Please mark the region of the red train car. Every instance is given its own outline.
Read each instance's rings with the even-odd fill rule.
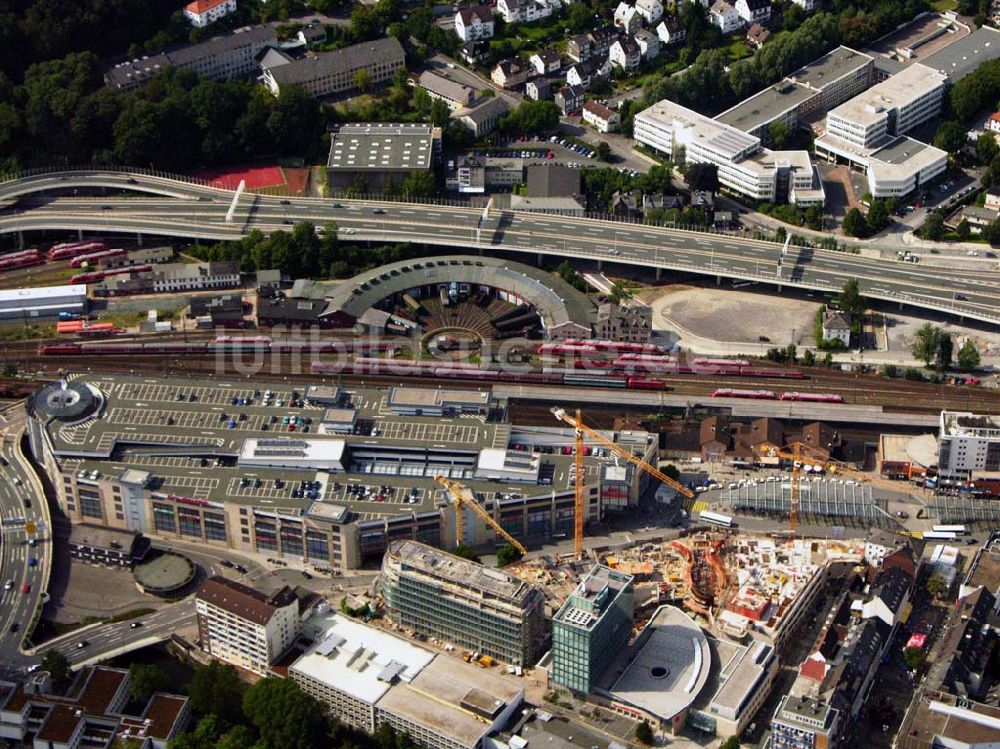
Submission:
[[[88,263],[108,258],[124,256],[126,253],[124,249],[109,249],[76,256],[69,260],[69,268],[78,268],[84,263]]]
[[[54,260],[69,259],[76,256],[100,251],[108,249],[106,241],[91,241],[89,242],[66,243],[53,246],[49,251],[47,255],[49,260]]]
[[[636,377],[627,377],[627,389],[649,390],[658,391],[666,389],[663,380]]]
[[[777,397],[774,392],[766,390],[745,390],[726,388],[721,388],[714,391],[711,397],[725,397],[736,398],[775,400]]]

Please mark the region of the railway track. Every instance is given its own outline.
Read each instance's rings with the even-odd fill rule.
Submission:
[[[845,404],[886,407],[904,413],[933,413],[945,408],[960,408],[975,411],[1000,412],[1000,391],[972,387],[923,383],[809,368],[807,380],[792,381],[788,379],[690,375],[662,376],[668,392],[699,397],[709,402],[714,389],[730,387],[772,390],[777,393],[795,390],[842,395]],[[6,359],[16,361],[21,369],[55,373],[61,369],[156,376],[227,377],[241,379],[251,375],[261,379],[278,378],[304,382],[330,381],[331,375],[315,375],[308,370],[312,359],[309,355],[285,352],[257,355],[248,352],[239,357],[211,354],[178,356],[165,354],[143,356],[109,355],[79,358],[39,356],[36,344],[6,347]],[[429,377],[409,377],[399,374],[373,375],[344,374],[334,376],[338,381],[351,384],[370,383],[382,384],[407,382],[440,386],[441,379]],[[449,387],[476,389],[484,384],[448,379]]]

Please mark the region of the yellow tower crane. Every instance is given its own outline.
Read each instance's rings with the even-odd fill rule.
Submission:
[[[449,479],[441,474],[434,479],[445,488],[452,498],[456,516],[456,542],[458,546],[464,543],[464,508],[469,507],[487,524],[522,554],[527,553],[527,549],[501,526],[477,501],[470,490],[459,482]]]
[[[791,490],[789,510],[789,533],[794,534],[797,526],[801,479],[801,470],[803,466],[809,465],[818,467],[830,472],[854,476],[868,483],[884,483],[891,490],[898,491],[898,484],[879,477],[875,481],[872,477],[845,464],[827,457],[827,453],[805,443],[799,442],[794,442],[774,452],[775,457],[793,461],[791,479]]]
[[[585,500],[584,493],[584,435],[599,443],[615,454],[630,462],[688,498],[692,498],[695,494],[686,487],[663,473],[658,469],[593,429],[583,424],[580,410],[576,410],[575,418],[569,415],[565,409],[555,407],[550,410],[556,418],[574,428],[575,434],[574,462],[575,468],[574,547],[575,554],[578,559],[583,556],[583,521]]]

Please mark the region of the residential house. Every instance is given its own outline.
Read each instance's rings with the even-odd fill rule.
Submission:
[[[489,58],[490,51],[488,42],[481,41],[470,41],[463,44],[460,48],[458,53],[461,60],[471,65],[483,62]]]
[[[664,14],[664,9],[660,0],[636,0],[635,6],[636,10],[642,17],[646,25],[651,28],[661,20]]]
[[[498,126],[501,119],[507,112],[507,106],[502,97],[492,97],[486,99],[473,109],[457,112],[455,118],[472,132],[474,136],[480,137],[490,133]]]
[[[574,61],[579,62],[589,60],[592,56],[592,44],[589,35],[585,34],[581,34],[573,37],[568,40],[566,50],[567,56]]]
[[[488,39],[494,37],[494,21],[492,11],[488,5],[462,7],[454,16],[455,30],[460,39],[464,42]]]
[[[609,207],[609,212],[617,217],[632,218],[637,218],[641,216],[640,205],[640,197],[638,191],[615,191],[612,195]]]
[[[529,58],[529,62],[538,74],[543,76],[552,73],[556,73],[560,70],[562,65],[559,53],[553,48],[548,48],[535,53]]]
[[[737,31],[744,26],[744,21],[734,7],[725,0],[716,0],[709,12],[709,21],[720,29],[723,34],[731,34]]]
[[[746,25],[757,23],[765,25],[770,21],[771,15],[771,0],[736,0],[735,7],[738,14],[742,18]]]
[[[822,328],[822,335],[825,340],[840,340],[846,348],[850,346],[851,324],[851,319],[850,314],[842,310],[827,308],[824,313]]]
[[[314,22],[299,30],[296,35],[299,42],[304,47],[309,48],[325,42],[327,37],[326,28],[322,23]]]
[[[656,32],[662,43],[669,46],[681,43],[686,39],[686,30],[679,20],[676,16],[667,16],[659,24],[656,28]]]
[[[507,23],[517,23],[521,22],[530,23],[548,17],[556,7],[556,3],[545,2],[544,0],[497,0],[496,7],[497,12],[502,16]]]
[[[585,89],[589,88],[593,78],[596,73],[596,64],[591,60],[577,63],[567,69],[566,77],[567,84],[581,87]]]
[[[605,133],[617,131],[620,125],[620,116],[618,112],[596,101],[588,101],[584,103],[582,110],[582,117],[583,121],[591,125],[601,133]]]
[[[642,17],[634,7],[625,2],[620,2],[615,11],[614,16],[614,25],[629,35],[633,34],[641,27]]]
[[[793,2],[807,12],[811,12],[817,8],[820,4],[821,0],[793,0]]]
[[[430,71],[423,71],[416,82],[417,86],[426,90],[431,98],[444,101],[452,111],[473,106],[476,96],[476,90]]]
[[[592,56],[600,58],[605,56],[609,51],[613,43],[617,40],[620,35],[618,29],[612,26],[604,26],[590,32],[588,35],[591,43],[591,52]]]
[[[695,190],[691,192],[691,207],[696,208],[702,208],[708,211],[714,210],[714,192],[705,190]]]
[[[624,70],[632,70],[636,68],[640,65],[642,58],[639,46],[634,39],[626,37],[618,40],[611,46],[608,59],[615,65]]]
[[[528,98],[536,101],[545,100],[550,100],[552,97],[551,85],[547,78],[539,76],[528,81],[525,86],[525,92]]]
[[[648,193],[643,195],[642,204],[642,208],[644,216],[649,210],[683,210],[685,203],[683,195],[668,195],[657,193]]]
[[[491,78],[495,84],[505,89],[514,89],[526,82],[531,71],[530,68],[517,58],[511,58],[499,62],[492,71]]]
[[[586,91],[581,86],[566,85],[555,94],[554,101],[564,116],[580,111],[584,101]]]
[[[1000,133],[1000,112],[995,112],[990,116],[985,125],[985,129],[996,133]]]
[[[987,191],[984,206],[988,210],[993,210],[995,211],[1000,210],[1000,193]]]
[[[770,37],[772,33],[766,28],[759,23],[755,22],[751,24],[746,35],[747,41],[754,47],[758,49],[763,46]]]
[[[701,459],[706,462],[719,462],[723,460],[726,454],[732,447],[733,436],[730,418],[726,416],[712,416],[703,420],[700,425],[699,436]]]
[[[183,13],[186,19],[194,26],[198,28],[204,28],[217,20],[237,11],[236,0],[194,0],[183,7]]]
[[[635,33],[633,38],[639,48],[642,60],[650,60],[654,59],[660,54],[661,42],[658,36],[654,33],[646,29],[641,29]]]

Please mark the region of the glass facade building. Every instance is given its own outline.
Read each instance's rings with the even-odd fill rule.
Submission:
[[[589,693],[622,648],[628,644],[632,630],[633,594],[633,577],[603,566],[595,566],[559,610],[553,620],[552,665],[552,681],[580,693]]]

